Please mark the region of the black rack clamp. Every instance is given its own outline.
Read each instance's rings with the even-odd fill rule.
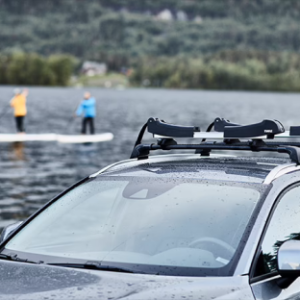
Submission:
[[[142,127],[139,134],[134,147],[135,147],[141,143],[146,129],[148,128],[148,132],[150,133],[167,137],[192,137],[194,136],[194,132],[200,132],[200,127],[188,126],[174,125],[166,122],[157,118],[149,118],[147,122]]]
[[[214,131],[219,132],[224,132],[225,128],[225,127],[236,126],[242,126],[238,124],[237,124],[223,118],[221,118],[217,117],[208,127],[206,131],[207,132],[211,132],[212,128],[214,128]],[[199,154],[202,156],[209,156],[211,151],[212,150],[206,149],[196,149],[195,154]],[[230,144],[235,142],[239,142],[239,140],[237,139],[233,139],[228,140],[224,140],[225,143]],[[202,143],[206,142],[206,138],[203,138],[201,142]]]
[[[290,136],[300,136],[300,126],[291,126],[290,129]]]
[[[280,146],[277,148],[277,152],[280,153],[287,153],[290,157],[290,159],[298,165],[300,165],[300,148],[296,146]]]
[[[153,134],[154,135],[159,135],[167,137],[192,137],[194,136],[194,132],[200,132],[200,128],[199,127],[189,126],[184,126],[171,124],[157,118],[149,118],[149,119],[147,123],[148,127],[148,132]]]
[[[151,145],[147,145],[144,147],[140,147],[146,129],[148,128],[148,132],[154,135],[160,135],[165,137],[158,140],[158,145],[162,147],[162,150],[166,150],[166,146],[172,145],[176,145],[178,143],[172,137],[185,137],[189,138],[194,136],[194,132],[200,132],[200,128],[192,126],[184,126],[171,124],[157,118],[149,118],[147,122],[143,126],[141,129],[137,139],[135,143],[133,151],[130,158],[135,158],[144,159],[148,158],[149,152],[151,149]]]
[[[278,121],[276,120],[270,120],[266,119],[259,123],[249,125],[239,126],[226,126],[224,129],[224,138],[250,138],[263,136],[267,135],[267,139],[273,139],[276,134],[283,133],[285,132],[284,126]]]
[[[152,147],[153,144],[148,145],[140,144],[135,146],[131,154],[130,159],[136,158],[140,160],[143,159],[147,159],[149,157],[150,151],[151,150],[153,150]]]
[[[140,147],[142,142],[143,137],[146,129],[148,128],[148,132],[154,134],[163,136],[167,137],[158,140],[158,144],[162,147],[163,151],[167,145],[175,145],[178,143],[171,137],[193,137],[195,132],[200,132],[200,127],[174,125],[166,122],[157,118],[149,118],[146,124],[145,123],[141,129],[137,139],[135,143],[133,151],[130,158],[136,158],[143,159],[148,158],[149,152],[152,144],[144,147]]]
[[[215,119],[213,123],[214,125],[214,130],[217,132],[224,132],[225,128],[225,127],[229,127],[242,126],[242,125],[230,122],[230,121],[223,118],[219,118],[219,117]]]

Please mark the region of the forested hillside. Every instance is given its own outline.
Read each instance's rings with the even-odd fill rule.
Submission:
[[[69,53],[81,58],[111,61],[113,67],[137,56],[147,55],[154,56],[174,56],[180,54],[198,55],[228,49],[248,50],[253,49],[279,51],[299,51],[300,47],[299,31],[300,1],[288,0],[192,0],[161,0],[157,1],[147,0],[42,0],[0,0],[0,51],[10,51],[18,49],[48,55],[55,53]],[[164,9],[169,9],[174,17],[174,21],[159,21],[154,17]],[[176,19],[178,12],[184,12],[188,18],[184,21]],[[193,21],[197,17],[201,17],[200,22]]]
[[[299,29],[300,21],[300,1],[290,0],[163,0],[156,1],[148,0],[15,0],[0,0],[0,52],[7,54],[17,51],[33,52],[46,56],[57,54],[71,54],[83,61],[87,59],[106,62],[112,71],[119,71],[121,67],[136,67],[141,68],[141,63],[158,57],[194,59],[202,58],[202,64],[207,56],[216,55],[221,60],[220,53],[231,51],[230,63],[235,63],[235,54],[251,52],[253,58],[253,53],[260,53],[257,59],[264,64],[268,63],[262,57],[261,53],[294,53],[297,61],[300,47]],[[158,16],[165,10],[172,15],[170,20],[164,20]],[[288,63],[295,72],[296,68],[293,61]]]

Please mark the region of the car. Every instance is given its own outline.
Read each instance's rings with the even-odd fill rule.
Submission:
[[[151,117],[141,129],[130,159],[113,164],[80,181],[50,201],[26,220],[7,227],[2,231],[0,249],[0,299],[133,299],[202,299],[243,300],[300,299],[300,153],[298,146],[299,129],[296,125],[286,132],[281,123],[275,120],[265,120],[259,123],[243,126],[218,117],[210,126],[207,132],[201,132],[199,127],[174,125]],[[158,139],[157,143],[145,144],[141,141],[147,128]],[[191,150],[196,153],[177,153],[165,155],[166,151]],[[182,145],[176,141],[183,138],[194,141]],[[162,152],[156,156],[149,155],[156,150]],[[250,152],[249,156],[240,155],[242,151]],[[269,152],[278,153],[274,158]],[[238,151],[233,155],[227,151]],[[269,154],[261,157],[260,152]]]

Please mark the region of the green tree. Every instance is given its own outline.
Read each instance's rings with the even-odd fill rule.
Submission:
[[[55,73],[55,79],[54,84],[57,85],[64,86],[68,85],[71,76],[74,68],[75,62],[73,58],[71,56],[67,55],[53,55],[49,57],[47,63],[48,61],[49,68],[54,75]]]
[[[26,54],[19,52],[21,53],[16,53],[11,56],[10,61],[10,62],[7,67],[7,83],[10,84],[14,84],[19,85],[26,84],[28,79],[27,76],[27,66],[28,66]]]

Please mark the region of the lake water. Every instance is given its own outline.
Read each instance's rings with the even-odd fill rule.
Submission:
[[[223,117],[242,124],[258,122],[266,118],[277,119],[281,121],[287,129],[291,125],[300,125],[299,115],[300,111],[300,94],[235,92],[211,91],[189,91],[140,89],[114,90],[98,89],[88,89],[97,100],[97,107],[96,132],[112,132],[115,136],[114,140],[110,142],[87,145],[73,144],[60,144],[52,142],[0,143],[0,229],[8,224],[27,217],[58,193],[65,189],[76,181],[115,161],[129,158],[137,135],[140,128],[151,116],[160,118],[168,122],[186,125],[200,126],[203,130],[217,117]],[[28,114],[26,118],[26,132],[31,133],[48,133],[79,134],[81,126],[81,118],[72,118],[75,109],[82,97],[84,90],[72,88],[29,88],[28,105]],[[8,103],[12,96],[13,87],[0,87],[0,122],[0,133],[10,133],[15,132],[15,123],[11,109],[7,109]]]

